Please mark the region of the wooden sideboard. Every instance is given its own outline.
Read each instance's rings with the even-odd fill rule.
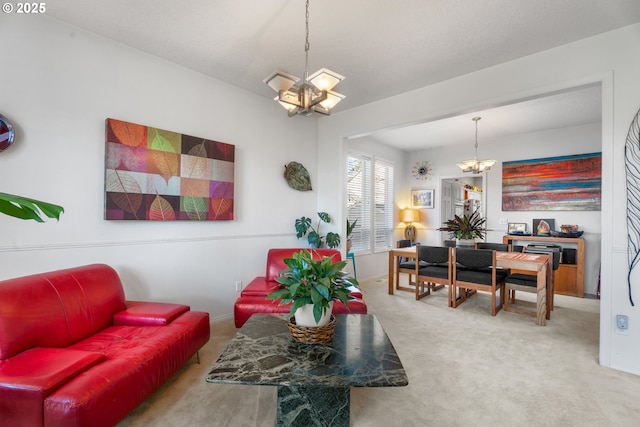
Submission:
[[[533,242],[558,244],[559,246],[576,249],[576,264],[560,264],[558,268],[554,273],[554,293],[571,296],[584,297],[584,238],[545,237],[516,235],[505,235],[503,238],[503,243],[508,244],[529,243]]]

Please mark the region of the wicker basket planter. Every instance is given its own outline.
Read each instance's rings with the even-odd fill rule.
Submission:
[[[336,318],[332,315],[328,324],[323,326],[317,326],[309,327],[297,326],[293,317],[289,319],[287,323],[291,336],[295,341],[307,344],[326,344],[332,340],[336,323]]]

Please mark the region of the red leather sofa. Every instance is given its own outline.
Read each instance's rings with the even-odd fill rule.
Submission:
[[[84,266],[0,281],[0,427],[52,427],[113,426],[144,400],[210,339],[209,313],[190,311],[189,306],[176,304],[126,301],[120,279],[114,268],[101,264]]]
[[[267,255],[266,274],[255,278],[242,290],[234,305],[234,318],[236,328],[240,328],[254,313],[288,313],[291,305],[280,305],[278,301],[266,299],[267,295],[279,286],[276,280],[282,270],[287,269],[284,258],[291,258],[292,254],[304,248],[281,248],[269,250]],[[362,293],[355,287],[351,293],[355,299],[348,301],[348,309],[340,302],[333,304],[333,312],[337,314],[367,314],[367,307],[362,298]],[[312,249],[315,258],[326,256],[331,256],[334,263],[341,260],[341,253],[334,249]]]

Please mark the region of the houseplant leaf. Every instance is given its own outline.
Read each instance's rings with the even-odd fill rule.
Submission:
[[[324,212],[318,212],[318,215],[323,222],[327,223],[331,223],[332,219],[328,213]]]
[[[307,231],[311,226],[311,218],[305,217],[304,216],[296,220],[295,223],[296,234],[297,238],[300,238],[307,233]]]
[[[322,244],[322,240],[320,236],[316,231],[313,231],[308,234],[308,241],[310,246],[314,248],[320,248]]]
[[[64,207],[55,204],[4,193],[0,193],[0,212],[13,217],[26,220],[31,219],[40,222],[44,222],[45,217],[51,218],[59,220],[60,216],[64,211]]]
[[[335,248],[339,246],[340,244],[340,237],[337,233],[331,232],[329,232],[326,237],[326,242],[328,247],[331,248]]]

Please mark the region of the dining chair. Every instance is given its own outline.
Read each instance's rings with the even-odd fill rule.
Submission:
[[[508,244],[499,243],[483,242],[477,242],[476,245],[476,249],[489,249],[493,250],[506,252],[510,251],[510,245]]]
[[[496,251],[487,249],[459,248],[454,248],[452,261],[453,269],[453,274],[452,295],[451,300],[452,306],[454,309],[477,291],[489,292],[491,295],[491,313],[494,317],[502,307],[504,302],[504,286],[507,275],[507,271],[496,268]],[[459,297],[458,290],[461,290]]]
[[[508,252],[511,251],[511,245],[502,243],[482,242],[476,242],[476,249],[487,249],[504,252]],[[498,271],[503,270],[505,271],[500,274],[506,277],[511,274],[511,270],[507,269],[503,269],[502,267],[497,267]]]
[[[547,253],[547,251],[542,251],[530,248],[526,246],[521,246],[513,245],[512,250],[514,252],[543,253]],[[516,290],[512,288],[506,295],[506,297],[511,298],[512,302],[516,300]],[[554,296],[554,289],[552,289],[549,300],[550,302],[550,309],[553,310]],[[548,248],[550,250],[560,252],[559,256],[557,257],[562,258],[562,249],[558,247]],[[551,280],[555,276],[553,271],[551,273]],[[528,272],[517,271],[520,273],[526,274]],[[553,281],[552,281],[550,286],[554,286]],[[552,270],[556,270],[557,270],[558,266]],[[559,259],[558,264],[559,266]],[[533,273],[528,273],[529,274]]]
[[[423,266],[416,266],[416,283],[415,288],[416,300],[419,300],[430,293],[445,286],[449,287],[448,305],[451,306],[452,265],[451,248],[447,247],[421,245],[418,248],[418,259]]]
[[[405,291],[409,291],[413,292],[415,289],[400,285],[399,277],[400,273],[408,274],[408,282],[410,286],[415,286],[416,283],[413,281],[412,276],[415,275],[416,266],[425,265],[424,263],[420,264],[421,263],[416,264],[416,259],[405,258],[400,256],[398,259],[398,264],[396,270],[396,276],[395,281],[396,285],[396,289]],[[405,239],[396,241],[396,248],[412,247],[412,243],[411,240]]]
[[[515,297],[515,291],[520,291],[537,294],[538,293],[537,282],[537,277],[535,274],[515,273],[508,276],[505,280],[505,292],[506,298],[504,302],[504,307],[505,311],[528,315],[537,318],[538,313],[540,313],[542,309],[539,304],[540,299],[537,297],[535,303],[529,301],[517,300]],[[546,291],[549,297],[545,299],[547,300],[551,311],[553,308],[554,276],[553,272],[558,269],[560,258],[560,251],[554,251],[549,253],[552,269],[548,283],[549,285]],[[529,310],[521,308],[527,306],[531,307],[535,305],[536,311]],[[545,316],[548,321],[550,317],[549,311],[546,311]],[[515,303],[516,307],[510,306]]]

